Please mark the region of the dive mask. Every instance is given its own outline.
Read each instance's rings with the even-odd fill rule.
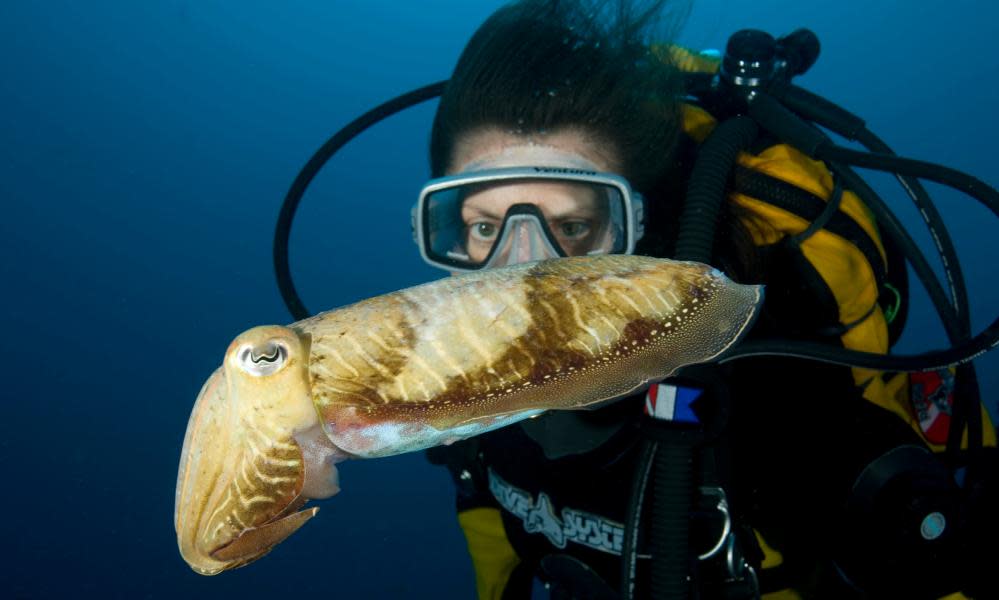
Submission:
[[[467,271],[558,257],[617,253],[631,254],[643,233],[643,201],[624,178],[614,174],[568,168],[544,167],[516,167],[472,171],[431,180],[423,188],[412,213],[413,234],[424,260],[431,265],[453,272]]]

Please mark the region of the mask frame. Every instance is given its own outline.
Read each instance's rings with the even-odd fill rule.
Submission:
[[[435,193],[463,186],[510,181],[561,181],[573,183],[586,183],[613,188],[619,195],[623,205],[621,231],[624,237],[623,249],[620,253],[633,255],[636,244],[644,236],[644,201],[641,195],[633,190],[626,179],[616,174],[571,168],[538,166],[528,166],[478,170],[432,179],[423,186],[418,199],[411,212],[411,223],[414,240],[424,261],[433,266],[452,272],[465,272],[479,270],[493,266],[493,255],[496,249],[502,245],[502,240],[496,241],[487,258],[477,265],[463,262],[432,249],[431,232],[430,199]],[[548,242],[562,256],[566,255],[553,236],[542,217],[539,222]],[[504,217],[502,232],[506,233],[508,222],[516,205],[509,209]]]

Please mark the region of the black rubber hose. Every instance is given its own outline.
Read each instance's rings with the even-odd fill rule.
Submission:
[[[948,454],[952,457],[956,457],[962,446],[962,437],[967,425],[968,449],[980,449],[983,443],[982,434],[982,422],[980,392],[976,370],[972,364],[963,364],[958,366],[955,375],[954,405],[952,409],[952,424],[948,432],[948,438],[946,446]]]
[[[837,165],[837,161],[818,156],[823,149],[835,146],[826,134],[803,120],[773,97],[764,93],[758,93],[748,105],[750,115],[759,122],[762,128],[816,159],[825,158],[829,167],[844,178],[844,183],[864,200],[875,214],[884,230],[904,252],[927,290],[944,323],[952,342],[960,340],[956,309],[951,304],[928,262],[897,217],[892,213],[876,193],[856,174]]]
[[[778,87],[772,90],[773,95],[786,105],[789,109],[805,118],[850,140],[856,140],[858,135],[866,129],[866,124],[863,119],[822,97],[796,85],[789,85],[785,87]]]
[[[977,199],[999,218],[999,192],[979,179],[951,168],[928,162],[880,153],[861,152],[829,143],[818,150],[818,157],[824,160],[844,163],[854,166],[931,180],[963,192]]]
[[[694,446],[681,438],[670,442],[660,443],[655,457],[653,481],[655,501],[652,506],[652,520],[650,528],[651,570],[651,597],[656,600],[685,600],[690,598],[691,586],[690,579],[692,560],[689,538],[690,516],[692,510],[694,483]]]
[[[970,305],[963,270],[958,259],[956,248],[940,214],[922,183],[914,178],[897,174],[896,177],[916,206],[928,229],[936,245],[951,292],[955,308],[961,325],[960,332],[964,337],[971,334]],[[895,156],[894,151],[878,137],[865,128],[856,137],[857,141],[873,152]]]
[[[652,598],[676,600],[689,598],[691,589],[689,577],[691,573],[689,536],[689,516],[694,494],[693,446],[685,442],[683,431],[670,431],[671,435],[658,445],[652,463],[654,489],[649,543],[652,556],[650,589]],[[679,220],[679,233],[674,259],[711,263],[719,213],[726,196],[726,188],[739,152],[747,148],[757,138],[759,127],[755,121],[747,117],[736,117],[718,124],[700,148],[690,179],[683,210]],[[634,584],[635,548],[630,547],[631,556],[624,554],[622,562],[622,589],[630,599]],[[635,536],[646,483],[642,481],[633,494],[628,516],[636,522],[631,535]]]
[[[927,259],[905,227],[875,191],[854,170],[835,162],[827,162],[828,167],[841,178],[846,187],[855,193],[873,213],[880,229],[886,236],[890,237],[908,259],[939,315],[949,340],[953,343],[967,339],[967,335],[961,335],[959,316]]]
[[[822,147],[831,143],[827,135],[822,131],[806,122],[785,106],[774,97],[762,91],[754,92],[747,104],[747,113],[759,123],[760,127],[772,134],[778,139],[789,144],[810,157],[817,158],[817,151]]]
[[[739,151],[745,149],[756,139],[759,129],[755,121],[747,117],[736,117],[718,124],[698,151],[698,156],[691,174],[683,210],[679,220],[678,235],[674,259],[707,263],[711,262],[719,212],[726,197],[726,187]]]
[[[775,342],[757,341],[745,342],[723,357],[720,363],[749,356],[772,355],[798,356],[838,364],[879,370],[916,371],[935,370],[969,362],[999,344],[999,317],[979,334],[946,350],[903,356],[895,356],[849,350],[802,342]],[[964,192],[979,200],[995,215],[999,218],[999,192],[978,179],[950,168],[930,163],[890,155],[860,152],[827,143],[816,149],[816,157],[831,163],[841,163],[936,181]],[[977,417],[973,414],[968,414],[969,420]]]
[[[376,123],[400,111],[427,100],[440,96],[447,81],[441,81],[415,90],[386,102],[368,111],[341,129],[322,145],[303,167],[293,182],[281,207],[276,226],[273,247],[273,258],[278,287],[286,305],[294,319],[300,320],[312,316],[299,297],[290,272],[289,257],[289,243],[291,226],[299,204],[307,188],[318,173],[334,154],[355,137]]]
[[[658,443],[651,440],[644,440],[632,479],[632,487],[626,513],[624,534],[622,543],[621,578],[621,586],[620,595],[622,600],[633,600],[635,592],[638,555],[638,532],[641,527],[641,519],[647,487],[653,463],[658,447]]]
[[[863,153],[830,144],[819,151],[820,156],[826,160],[845,162],[860,167],[891,172],[899,176],[910,176],[928,179],[946,185],[975,197],[999,218],[999,193],[995,189],[976,178],[947,167],[921,161],[899,157],[892,154]],[[963,342],[970,334],[969,317],[966,310],[955,318],[958,329],[957,340]],[[977,407],[971,405],[965,413],[974,430],[974,423],[980,423],[980,415]],[[987,341],[983,338],[984,333],[961,345],[971,348],[983,348]],[[971,369],[962,369],[963,376],[977,384],[977,377]],[[995,346],[995,339],[986,345],[990,347]],[[998,322],[998,318],[989,329],[993,329]],[[963,277],[958,281],[963,288]]]
[[[789,340],[758,340],[742,342],[715,361],[721,363],[753,356],[785,356],[809,359],[834,364],[883,371],[929,371],[943,369],[970,362],[995,347],[999,340],[999,318],[978,335],[970,340],[947,349],[908,355],[889,355],[838,348],[822,344]]]
[[[882,140],[867,128],[864,120],[830,101],[795,85],[773,89],[774,95],[795,113],[847,139],[857,141],[873,152],[895,155],[894,151]],[[970,334],[969,304],[965,282],[955,248],[940,214],[930,199],[929,194],[917,179],[902,175],[895,175],[918,209],[936,244],[951,291],[953,305],[961,321],[965,336]]]
[[[952,346],[966,342],[971,335],[970,307],[966,285],[956,250],[941,216],[919,180],[897,171],[893,173],[917,207],[936,245],[951,292],[951,301],[947,300],[937,278],[923,256],[896,217],[866,183],[851,170],[825,158],[828,163],[866,203],[875,214],[882,228],[903,250],[925,286],[940,317]],[[793,117],[787,109],[848,139],[856,140],[873,152],[888,156],[896,156],[889,146],[867,129],[863,120],[829,101],[795,86],[777,87],[773,92],[783,101],[783,105],[764,95],[753,100],[758,103],[751,112],[763,119],[765,127],[772,123],[781,125],[785,138],[807,144],[813,156],[820,155],[823,148],[832,147],[831,142],[819,143],[814,127]],[[980,448],[981,436],[980,391],[974,365],[967,362],[957,367],[959,392],[955,397],[947,444],[947,454],[955,455],[960,447],[961,437],[968,423],[969,448]],[[921,177],[925,170],[918,168]]]
[[[915,243],[897,220],[866,183],[850,169],[836,163],[830,165],[841,175],[876,215],[882,228],[889,234],[894,233],[893,239],[898,243],[901,236],[905,241],[901,243],[904,251],[917,272],[941,318],[943,326],[952,345],[966,342],[970,336],[970,308],[962,272],[958,268],[954,274],[947,267],[947,255],[953,256],[952,265],[958,265],[956,252],[952,246],[941,246],[939,242],[951,243],[944,226],[937,215],[939,226],[933,227],[932,218],[924,214],[929,229],[935,238],[939,233],[938,248],[950,283],[955,305],[948,304],[943,290],[922,253],[915,249]],[[961,438],[967,424],[969,433],[968,448],[979,448],[981,440],[981,396],[974,364],[966,363],[958,366],[956,374],[959,388],[955,393],[946,447],[949,455],[955,457],[961,446]],[[935,208],[926,196],[926,203],[935,214]],[[900,182],[904,179],[911,181],[908,177],[899,176]],[[918,205],[922,203],[914,197]]]

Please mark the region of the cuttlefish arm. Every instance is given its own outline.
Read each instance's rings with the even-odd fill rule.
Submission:
[[[210,575],[254,561],[297,530],[317,512],[319,508],[300,510],[309,499],[328,498],[339,491],[336,463],[351,456],[332,445],[322,432],[309,389],[309,338],[285,327],[258,327],[242,334],[230,345],[223,364],[204,385],[192,411],[183,446],[175,499],[175,526],[181,555],[196,572]]]

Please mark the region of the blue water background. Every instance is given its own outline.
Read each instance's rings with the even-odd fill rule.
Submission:
[[[233,336],[250,326],[290,321],[274,283],[270,246],[278,206],[299,167],[331,133],[378,102],[449,75],[464,41],[499,2],[446,0],[398,1],[52,1],[0,1],[0,333],[2,337],[0,415],[0,597],[200,598],[204,597],[471,598],[474,582],[455,520],[450,479],[418,454],[342,465],[343,493],[324,503],[318,517],[261,562],[211,579],[193,574],[176,553],[172,516],[177,461],[191,403]],[[864,116],[872,128],[904,155],[940,161],[998,184],[996,155],[999,57],[995,51],[996,6],[974,0],[843,2],[708,0],[697,3],[682,40],[692,46],[720,48],[734,30],[754,26],[779,34],[805,25],[818,33],[824,46],[818,64],[799,82]],[[323,172],[301,206],[290,249],[301,296],[312,310],[327,309],[440,276],[420,261],[410,238],[409,209],[427,172],[426,151],[431,104],[382,123],[350,146]],[[970,285],[976,327],[986,325],[999,310],[995,243],[999,222],[969,200],[947,191],[937,197],[954,233]],[[940,326],[917,289],[903,349],[916,350],[945,345]],[[915,213],[885,176],[875,179],[927,249],[932,248]],[[998,355],[978,360],[986,401],[995,408]]]

